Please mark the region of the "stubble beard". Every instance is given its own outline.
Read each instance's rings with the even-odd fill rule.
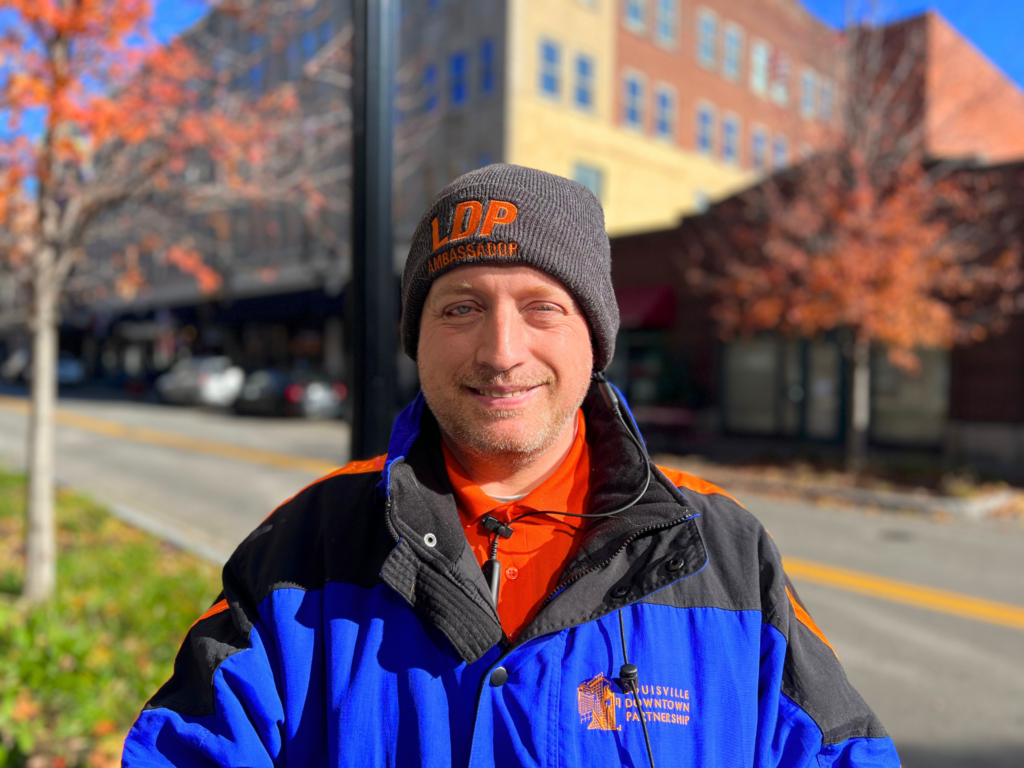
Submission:
[[[551,377],[531,382],[516,382],[510,377],[499,375],[489,377],[457,376],[454,382],[454,389],[446,388],[438,392],[429,392],[425,387],[424,395],[443,432],[464,452],[473,457],[489,463],[497,462],[509,469],[519,469],[528,465],[536,458],[544,454],[558,439],[574,419],[589,389],[589,380],[568,398],[554,403],[543,423],[525,432],[496,434],[490,427],[507,421],[527,419],[539,406],[495,411],[482,409],[474,403],[467,406],[462,392],[464,387],[486,389],[492,386],[515,386],[518,390],[536,386],[554,386],[555,380]]]

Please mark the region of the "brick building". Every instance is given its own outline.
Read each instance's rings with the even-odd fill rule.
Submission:
[[[623,312],[623,329],[613,375],[627,387],[632,400],[654,421],[698,422],[709,428],[731,434],[841,442],[844,433],[848,372],[837,339],[827,336],[811,341],[785,339],[769,334],[729,343],[718,342],[709,303],[691,292],[685,279],[687,247],[704,217],[691,217],[670,228],[613,238],[613,274]],[[872,439],[877,445],[940,449],[952,457],[1017,475],[1024,455],[1024,317],[1015,318],[1006,332],[952,351],[921,350],[921,375],[909,375],[891,365],[884,350],[875,350],[872,361]],[[914,60],[902,88],[898,130],[919,138],[929,163],[969,162],[963,173],[994,175],[1012,208],[1024,207],[1024,94],[939,16],[929,12],[882,30],[891,64],[911,50]],[[1018,221],[1006,236],[1019,242],[1024,238],[1024,223]]]

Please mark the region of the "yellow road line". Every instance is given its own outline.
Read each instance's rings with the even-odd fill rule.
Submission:
[[[938,612],[1024,631],[1024,607],[992,601],[959,593],[924,586],[797,558],[784,558],[783,562],[786,572],[795,580],[801,580],[846,591]]]
[[[285,454],[216,441],[192,437],[170,432],[127,425],[57,408],[55,415],[56,424],[108,437],[165,447],[283,469],[304,472],[318,477],[338,469],[338,465],[327,461]],[[28,403],[25,399],[0,396],[0,408],[16,413],[27,414],[29,409]]]

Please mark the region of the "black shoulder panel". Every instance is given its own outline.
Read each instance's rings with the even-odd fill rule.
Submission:
[[[766,534],[762,567],[762,588],[767,590],[763,619],[776,628],[786,639],[786,653],[783,671],[782,691],[808,714],[820,728],[824,745],[836,744],[851,738],[878,738],[887,736],[885,729],[871,709],[849,682],[834,650],[796,616],[793,600],[802,607],[795,589],[783,570],[781,557],[774,543]]]
[[[225,587],[234,586],[246,604],[255,606],[275,587],[293,587],[308,590],[321,589],[328,580],[369,587],[378,583],[381,564],[396,543],[388,531],[383,508],[376,500],[376,486],[380,479],[380,472],[334,475],[313,484],[280,507],[237,548],[224,569]]]
[[[726,496],[717,494],[708,495],[681,489],[689,505],[700,516],[695,519],[707,552],[707,565],[701,572],[651,596],[648,601],[682,608],[711,607],[737,611],[763,609],[765,591],[760,579],[760,568],[763,528],[751,514]]]
[[[213,676],[220,664],[234,654],[249,647],[249,635],[257,618],[257,606],[274,588],[287,587],[311,590],[321,589],[327,581],[338,581],[370,587],[378,583],[382,564],[395,543],[387,529],[383,509],[376,503],[375,488],[380,478],[380,472],[336,475],[315,483],[281,506],[240,544],[223,569],[224,590],[219,599],[227,600],[227,609],[201,619],[189,631],[175,659],[173,676],[146,705],[146,709],[165,707],[182,714],[199,717],[213,713]]]

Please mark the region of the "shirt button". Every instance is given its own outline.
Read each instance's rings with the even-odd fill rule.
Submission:
[[[519,572],[517,568],[513,566],[509,566],[505,572],[505,576],[510,580],[515,580],[518,576]]]
[[[490,677],[490,685],[493,687],[499,687],[505,684],[508,678],[508,672],[504,667],[500,666],[494,669]]]

